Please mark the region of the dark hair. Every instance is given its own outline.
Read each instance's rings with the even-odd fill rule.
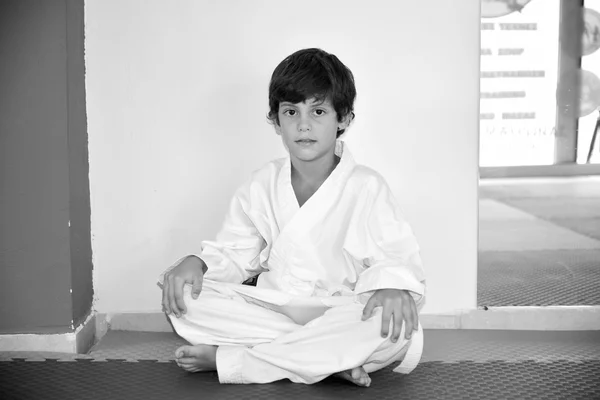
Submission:
[[[270,110],[267,117],[272,123],[279,125],[278,111],[281,102],[299,103],[314,97],[318,101],[330,100],[337,114],[338,122],[341,122],[344,117],[351,114],[354,119],[353,109],[356,92],[353,74],[336,56],[317,48],[310,48],[297,51],[283,60],[275,69],[272,75],[269,87],[269,104]],[[346,130],[342,129],[337,132],[337,137],[341,136]]]

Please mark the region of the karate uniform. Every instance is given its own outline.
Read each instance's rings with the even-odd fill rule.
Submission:
[[[315,383],[335,373],[362,366],[370,373],[400,360],[405,360],[394,371],[408,373],[417,365],[422,351],[422,329],[413,333],[413,339],[405,341],[403,327],[400,338],[396,343],[391,342],[392,325],[387,338],[381,337],[381,306],[368,321],[361,321],[364,306],[375,290],[388,288],[409,290],[420,312],[425,300],[425,278],[417,242],[386,182],[381,175],[369,168],[355,163],[345,143],[338,141],[335,153],[342,159],[329,177],[303,206],[299,207],[291,182],[291,162],[289,156],[269,163],[255,173],[233,196],[224,224],[215,241],[202,241],[202,250],[198,255],[207,265],[202,291],[197,300],[191,298],[191,286],[186,285],[183,296],[188,312],[179,318],[169,316],[178,334],[192,344],[217,345],[217,372],[221,383],[265,383],[287,378],[294,382]],[[256,288],[241,283],[259,274]],[[164,273],[179,265],[181,258]],[[158,280],[161,286],[165,273]]]

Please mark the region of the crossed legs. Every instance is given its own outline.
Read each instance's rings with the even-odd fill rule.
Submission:
[[[362,386],[370,385],[369,373],[378,370],[401,358],[410,345],[410,341],[405,341],[403,332],[395,344],[388,338],[381,337],[381,309],[365,322],[361,320],[363,304],[356,302],[330,308],[322,315],[303,325],[299,325],[286,315],[249,303],[226,285],[213,284],[204,288],[198,299],[192,300],[188,286],[183,292],[188,312],[180,318],[170,317],[173,325],[178,334],[188,341],[193,346],[182,346],[176,353],[178,365],[191,372],[217,369],[220,383],[265,383],[285,379],[301,383],[316,383],[334,374]]]

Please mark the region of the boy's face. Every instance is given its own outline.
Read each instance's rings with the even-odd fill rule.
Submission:
[[[335,149],[338,128],[343,130],[348,126],[349,118],[345,118],[339,123],[334,107],[328,99],[322,102],[311,98],[303,102],[294,104],[287,102],[281,102],[278,110],[279,125],[275,125],[276,131],[280,135],[292,158],[306,162],[313,161],[328,157],[333,157]]]

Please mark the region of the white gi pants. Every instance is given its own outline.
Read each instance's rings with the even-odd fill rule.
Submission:
[[[282,305],[276,295],[271,303],[268,297],[279,292],[242,285],[235,285],[205,280],[200,296],[194,300],[191,296],[191,286],[185,285],[184,296],[187,313],[178,318],[170,314],[171,323],[179,335],[193,345],[202,344],[219,346],[216,355],[217,371],[220,383],[266,383],[288,378],[293,382],[310,384],[318,382],[335,373],[363,366],[367,373],[377,371],[396,361],[404,360],[394,371],[402,373],[410,373],[420,361],[423,344],[423,335],[421,326],[409,342],[404,338],[404,325],[400,337],[396,343],[391,342],[392,326],[387,339],[381,336],[381,307],[377,307],[372,317],[365,321],[361,321],[364,305],[354,296],[332,297],[333,305],[326,306],[317,298],[302,298],[299,303],[292,302]]]

